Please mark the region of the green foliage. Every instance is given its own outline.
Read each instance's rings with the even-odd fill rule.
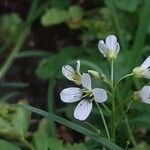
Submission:
[[[0,149],[3,150],[22,150],[20,148],[14,145],[13,144],[1,139],[0,140]]]
[[[40,78],[45,80],[46,79],[55,78],[59,77],[57,76],[59,71],[61,70],[61,66],[69,61],[70,61],[70,57],[65,53],[63,54],[57,54],[50,57],[48,59],[41,62],[37,70],[37,74]]]
[[[141,0],[114,0],[114,5],[115,3],[116,7],[122,10],[123,10],[127,11],[132,12],[136,11],[138,7],[141,2]]]
[[[14,35],[18,29],[19,26],[22,25],[23,22],[22,21],[18,14],[13,13],[11,14],[6,14],[0,17],[0,34],[2,39],[5,40]]]
[[[38,131],[34,133],[34,142],[37,150],[47,150],[51,149],[54,150],[52,149],[59,150],[76,150],[74,149],[86,150],[86,146],[85,148],[84,144],[77,144],[71,145],[69,144],[65,145],[64,146],[63,141],[53,137],[50,137],[50,133],[48,133],[48,120],[46,119],[42,119],[42,121],[40,122]]]
[[[150,147],[147,143],[143,142],[141,143],[139,143],[135,148],[129,149],[132,150],[149,150],[150,148]]]
[[[29,126],[29,122],[31,114],[30,112],[26,111],[25,110],[18,107],[16,107],[13,105],[12,105],[5,103],[1,103],[0,106],[0,135],[3,137],[7,138],[11,138],[20,139],[24,137],[27,132]],[[21,101],[20,104],[22,103]]]
[[[67,12],[64,10],[56,8],[52,8],[46,11],[46,12],[42,18],[42,20],[41,21],[44,26],[56,25],[62,23],[67,20],[68,20],[69,16]]]

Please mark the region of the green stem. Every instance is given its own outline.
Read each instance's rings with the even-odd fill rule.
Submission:
[[[99,110],[99,112],[101,116],[105,129],[106,131],[107,137],[110,141],[110,136],[107,124],[104,116],[101,108],[97,102],[95,102]]]
[[[114,77],[113,78],[114,75],[114,63],[112,59],[111,62],[111,82],[113,87],[113,83]]]
[[[114,92],[114,63],[112,59],[111,61],[111,86],[112,98],[111,103],[112,101],[112,110],[111,125],[111,136],[113,141],[115,142],[115,107]]]
[[[22,33],[20,36],[18,41],[16,45],[9,56],[4,64],[0,70],[0,79],[3,78],[3,77],[6,73],[14,61],[16,57],[16,56],[24,42],[25,39],[28,32],[28,31],[27,27]]]
[[[47,95],[48,110],[48,111],[52,113],[54,112],[54,90],[56,82],[55,79],[50,79],[49,81]],[[57,132],[56,128],[55,123],[54,121],[49,121],[50,127],[49,125],[49,129],[53,136],[56,137],[57,136]]]
[[[137,29],[135,39],[134,37],[134,42],[132,50],[131,57],[129,58],[133,58],[135,59],[129,59],[129,64],[128,62],[129,68],[130,69],[132,69],[138,62],[141,56],[142,56],[143,48],[145,41],[147,33],[147,30],[149,25],[150,15],[149,16],[150,12],[150,0],[144,0],[143,3],[144,1],[143,9],[140,14],[139,24]]]
[[[21,141],[24,145],[25,146],[29,148],[31,150],[36,150],[27,140],[23,138],[22,140],[21,138]]]
[[[99,134],[102,134],[100,130],[95,127],[95,126],[90,123],[86,121],[84,123],[87,125]]]
[[[135,148],[136,145],[136,142],[133,135],[129,124],[128,119],[125,113],[124,114],[125,122],[127,129],[128,132],[132,142]]]
[[[123,80],[126,78],[127,78],[133,75],[133,73],[129,73],[131,74],[128,74],[119,79],[120,80],[116,83],[115,87]]]
[[[0,70],[0,79],[3,78],[3,77],[7,72],[15,60],[16,57],[23,44],[25,40],[27,35],[28,35],[28,32],[30,28],[31,24],[35,18],[34,19],[34,14],[37,9],[38,1],[39,0],[34,0],[32,3],[31,8],[29,14],[25,23],[25,25],[23,29],[19,35],[18,40],[15,46],[10,54],[7,59],[2,66]]]

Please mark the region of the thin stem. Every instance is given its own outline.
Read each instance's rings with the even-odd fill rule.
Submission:
[[[54,112],[54,88],[56,83],[55,79],[50,79],[49,82],[48,86],[47,97],[48,111],[50,112]],[[49,127],[50,131],[55,138],[57,135],[57,131],[56,126],[54,121],[50,120],[49,123],[50,124]]]
[[[101,116],[105,129],[106,131],[107,137],[110,141],[110,136],[107,124],[104,116],[101,108],[97,102],[95,102],[99,110],[99,112]]]
[[[112,59],[111,62],[111,81],[113,87],[114,74],[114,63]]]
[[[84,123],[94,130],[99,134],[102,134],[100,130],[95,127],[95,126],[90,123],[86,121]]]
[[[26,38],[26,37],[28,34],[31,24],[35,18],[34,17],[35,11],[37,11],[38,0],[34,0],[32,3],[30,11],[26,21],[25,24],[24,28],[22,29],[20,34],[19,35],[18,40],[15,46],[12,50],[12,51],[8,57],[7,59],[2,66],[2,68],[0,70],[0,79],[3,78],[3,77],[7,72],[15,60],[16,57],[24,42]]]
[[[21,142],[27,147],[31,150],[36,150],[27,140],[23,138],[22,140],[21,138]]]
[[[133,135],[129,124],[128,119],[125,113],[124,114],[125,122],[129,135],[134,146],[136,146],[136,142]]]
[[[129,73],[131,74],[128,74],[124,76],[120,79],[119,80],[116,84],[115,87],[124,79],[133,75],[133,73]]]
[[[111,114],[111,112],[109,108],[103,103],[102,104],[102,105],[109,114]]]
[[[114,91],[114,63],[112,59],[111,61],[111,86],[112,98],[111,103],[112,101],[112,110],[111,125],[111,136],[113,141],[115,142],[115,106],[114,93],[115,89]]]

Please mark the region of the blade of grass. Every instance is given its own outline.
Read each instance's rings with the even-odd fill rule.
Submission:
[[[150,18],[150,0],[145,0],[143,10],[141,14],[138,27],[135,38],[132,50],[132,54],[130,58],[134,58],[135,59],[130,59],[130,63],[129,64],[130,68],[133,68],[138,62],[141,56],[143,47],[145,40],[148,27]]]
[[[33,112],[45,117],[49,119],[57,122],[58,123],[65,125],[65,126],[70,128],[85,135],[90,137],[96,141],[100,143],[106,147],[111,150],[124,150],[118,146],[110,141],[104,138],[99,136],[100,135],[87,129],[79,125],[69,121],[59,116],[55,115],[51,113],[49,113],[45,111],[39,109],[26,105],[16,105],[18,106]]]
[[[53,113],[54,112],[53,108],[54,110],[54,88],[56,83],[55,79],[50,79],[48,85],[47,97],[47,101],[48,109],[49,113]],[[53,136],[56,137],[57,136],[57,132],[55,124],[56,123],[52,120],[49,121],[50,125],[49,128],[50,134],[51,132]]]
[[[114,23],[115,23],[116,28],[120,41],[122,50],[125,52],[127,50],[127,46],[124,39],[124,35],[122,33],[122,28],[121,30],[122,26],[121,21],[120,22],[119,17],[113,3],[113,0],[105,0],[105,3],[111,11],[113,18]]]

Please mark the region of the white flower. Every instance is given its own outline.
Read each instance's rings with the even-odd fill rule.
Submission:
[[[80,68],[80,62],[78,59],[77,64],[76,70],[73,69],[70,65],[66,65],[62,67],[62,72],[65,77],[69,80],[72,81],[78,85],[82,84],[81,83],[81,79]]]
[[[136,67],[133,69],[133,73],[137,78],[141,78],[144,77],[148,79],[150,79],[150,55],[143,63],[141,66]]]
[[[75,102],[81,100],[76,107],[74,111],[74,117],[77,119],[81,120],[85,120],[89,115],[92,109],[92,101],[94,100],[99,103],[102,103],[106,101],[107,99],[107,94],[105,90],[101,88],[96,88],[92,89],[91,84],[91,78],[89,74],[87,73],[83,73],[82,77],[81,75],[81,80],[83,88],[82,89],[75,87],[73,87],[67,88],[61,91],[60,96],[60,97],[63,102],[70,103]]]
[[[142,102],[150,104],[150,86],[145,86],[139,91],[139,95],[142,101]]]
[[[107,59],[111,59],[111,60],[116,58],[118,53],[119,53],[120,47],[118,41],[117,43],[117,39],[116,36],[112,35],[110,35],[106,37],[106,41],[105,42],[102,40],[99,41],[98,46],[99,51],[104,55],[102,56],[109,58]]]

